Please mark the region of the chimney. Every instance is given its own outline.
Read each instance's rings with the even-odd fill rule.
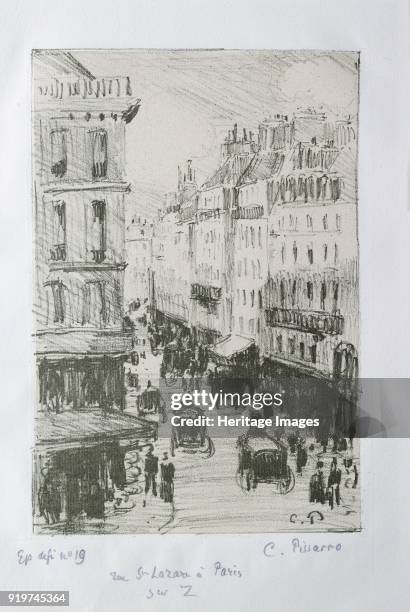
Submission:
[[[243,128],[243,136],[245,143],[247,140],[247,135],[246,128]]]
[[[234,124],[233,133],[233,142],[237,143],[237,123]]]

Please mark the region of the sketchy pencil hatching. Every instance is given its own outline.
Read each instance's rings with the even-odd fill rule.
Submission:
[[[33,524],[35,533],[227,533],[283,531],[352,531],[360,528],[359,444],[354,432],[359,335],[357,201],[357,160],[359,55],[351,52],[265,51],[83,51],[37,50],[32,53],[33,202],[35,253],[35,344],[38,398],[33,455]],[[231,427],[215,429],[207,407],[191,400],[223,391],[236,400],[211,407]],[[264,406],[249,405],[244,396],[271,392],[284,399]],[[175,394],[192,403],[178,406],[175,420]]]

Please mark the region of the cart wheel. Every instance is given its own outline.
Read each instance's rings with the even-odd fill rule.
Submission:
[[[292,491],[295,485],[295,479],[294,474],[290,467],[288,465],[287,467],[287,472],[286,477],[281,479],[279,483],[279,490],[280,494],[284,495]]]
[[[213,456],[215,452],[215,448],[214,444],[212,440],[209,436],[206,436],[206,439],[208,443],[208,454],[207,458],[209,458]]]
[[[246,494],[250,492],[250,487],[248,488],[247,484],[247,480],[244,473],[241,474],[239,468],[236,473],[236,482],[243,492],[244,493]]]

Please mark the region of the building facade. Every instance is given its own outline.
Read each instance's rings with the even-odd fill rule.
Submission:
[[[338,373],[342,368],[351,378],[357,374],[358,310],[357,235],[357,205],[355,168],[356,152],[355,133],[349,121],[329,125],[324,115],[310,112],[296,116],[286,130],[290,135],[289,143],[272,145],[282,159],[277,169],[267,181],[268,207],[270,211],[268,222],[268,277],[263,294],[264,330],[261,341],[261,352],[264,357],[309,370],[313,373],[328,377]]]
[[[124,289],[125,303],[125,307],[129,306],[131,302],[140,301],[141,303],[149,299],[149,281],[152,268],[152,224],[134,214],[126,230],[126,237],[125,241],[127,265],[125,269]]]
[[[193,186],[187,198],[174,196],[155,230],[154,242],[161,235],[161,246],[157,247],[155,300],[157,309],[176,317],[178,312],[196,339],[211,345],[228,335],[244,337],[258,348],[260,359],[283,364],[320,376],[331,377],[341,372],[353,377],[357,371],[358,315],[356,152],[355,127],[350,119],[330,122],[324,114],[309,110],[296,113],[291,117],[279,115],[261,122],[256,140],[253,134],[245,130],[239,138],[236,125],[222,144],[220,165],[214,174],[200,187]],[[190,175],[188,169],[183,180]]]
[[[125,255],[124,198],[130,188],[124,177],[124,149],[125,125],[138,110],[139,101],[132,101],[129,79],[106,79],[86,78],[81,68],[68,66],[67,70],[77,69],[77,73],[59,74],[53,78],[41,76],[43,64],[50,62],[50,56],[40,54],[34,57],[36,73],[33,104],[34,188],[34,209],[36,245],[36,285],[35,289],[36,349],[39,365],[40,401],[44,406],[57,411],[65,405],[101,405],[121,407],[123,400],[122,359],[128,349],[128,339],[122,331]],[[70,368],[66,367],[67,359],[72,361]],[[102,376],[106,384],[97,384]]]
[[[124,482],[125,471],[120,443],[122,437],[138,435],[141,424],[121,413],[125,405],[124,362],[131,346],[131,337],[123,332],[123,310],[125,255],[125,229],[124,200],[131,187],[125,180],[124,143],[126,126],[137,114],[141,102],[132,95],[130,80],[126,77],[96,78],[68,52],[33,52],[33,180],[35,239],[35,340],[37,363],[38,408],[36,416],[36,440],[33,497],[34,507],[43,517],[47,516],[46,500],[50,501],[50,491],[58,497],[63,515],[68,518],[84,510],[96,490],[105,492],[112,483]]]

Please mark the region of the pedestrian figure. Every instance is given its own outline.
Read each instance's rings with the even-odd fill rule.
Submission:
[[[39,511],[41,516],[43,516],[47,524],[49,524],[51,516],[50,515],[50,504],[51,506],[49,484],[45,481],[43,485],[40,488],[38,496],[39,498]]]
[[[104,518],[105,512],[104,502],[105,500],[104,491],[101,487],[98,482],[91,483],[91,484],[89,493],[87,497],[86,506],[85,510],[88,518]]]
[[[331,464],[330,471],[328,479],[328,496],[330,508],[333,509],[335,500],[337,505],[340,505],[340,492],[341,474],[341,470],[337,466],[337,459],[338,458],[334,457]]]
[[[307,460],[307,453],[305,445],[305,441],[304,439],[300,439],[297,444],[296,451],[296,470],[298,474],[302,475],[302,468],[306,466]]]
[[[322,451],[324,455],[327,451],[328,442],[328,438],[327,436],[323,436],[320,440],[319,442],[322,447]]]
[[[142,393],[138,399],[138,405],[142,408],[141,412],[144,414],[156,414],[161,413],[163,418],[164,423],[166,419],[165,405],[162,399],[159,389],[153,387],[150,380],[148,380],[146,389]]]
[[[352,488],[356,488],[357,487],[358,479],[359,476],[356,464],[353,465],[354,475],[354,482]]]
[[[145,458],[144,473],[145,471],[145,487],[143,505],[145,508],[147,495],[151,488],[154,497],[158,496],[157,495],[157,489],[156,476],[158,472],[158,458],[153,453],[154,447],[150,445]]]
[[[344,437],[339,440],[338,447],[339,452],[344,452],[347,450],[347,446],[348,448],[346,437],[345,439]]]
[[[318,461],[316,467],[316,472],[312,476],[310,480],[310,502],[313,503],[314,502],[324,504],[325,502],[325,484],[323,470],[323,461]]]
[[[246,441],[243,437],[240,437],[237,442],[237,446],[240,448],[239,457],[239,471],[241,478],[245,479],[247,491],[250,491],[251,487],[252,456],[252,452]]]
[[[350,472],[350,468],[352,467],[353,463],[353,452],[351,448],[347,448],[346,446],[345,455],[343,460],[343,464],[346,470],[346,473],[349,474]]]
[[[182,377],[182,386],[184,391],[188,391],[189,389],[191,378],[191,374],[189,370],[190,369],[186,369],[183,374]]]
[[[51,521],[53,524],[59,521],[62,508],[61,507],[61,499],[60,492],[56,483],[52,482],[50,489],[50,509]]]
[[[161,470],[161,475],[160,496],[164,502],[169,503],[173,503],[174,486],[173,481],[175,473],[175,468],[173,463],[169,461],[168,454],[167,452],[163,452],[163,459],[160,466]]]
[[[297,436],[293,433],[288,436],[288,441],[290,452],[292,455],[296,452]]]

